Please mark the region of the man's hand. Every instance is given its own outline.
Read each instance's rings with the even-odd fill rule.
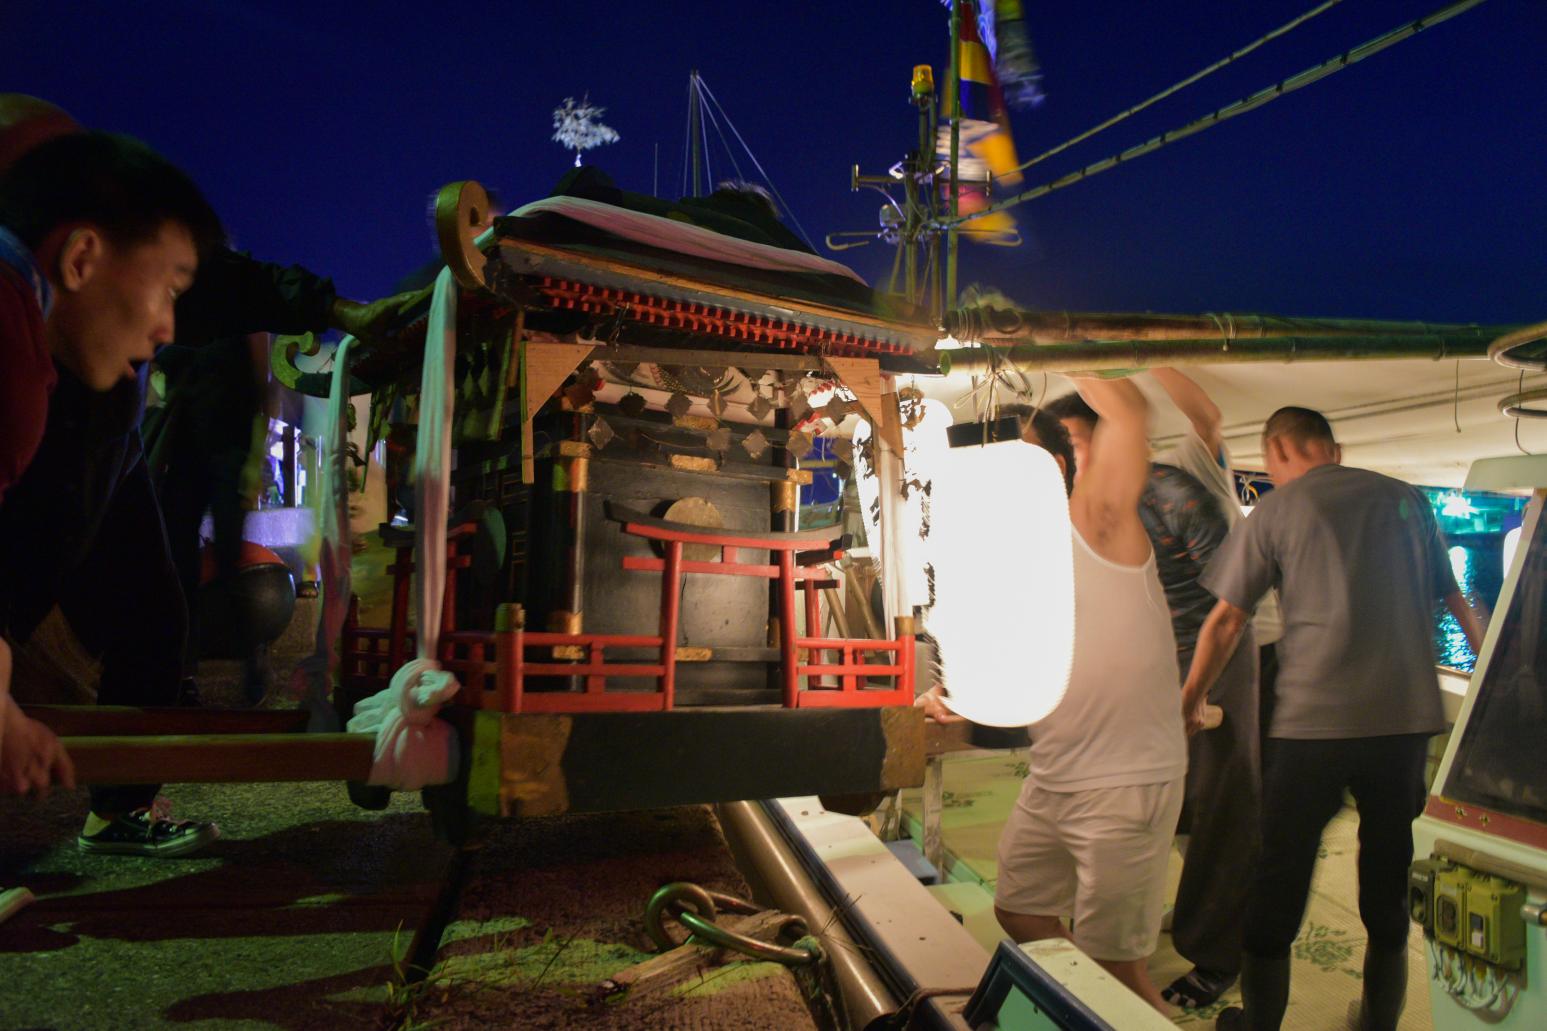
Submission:
[[[0,795],[20,795],[35,794],[39,797],[46,797],[52,784],[58,783],[68,788],[75,787],[73,765],[57,737],[44,725],[26,716],[7,695],[0,702],[8,710],[0,721]]]
[[[385,297],[365,304],[341,298],[334,301],[331,325],[359,339],[365,340],[380,336],[385,333],[390,324],[404,315],[406,311],[429,296],[433,290],[433,286]]]
[[[1220,707],[1207,703],[1206,698],[1199,698],[1195,703],[1189,703],[1184,693],[1183,714],[1187,736],[1191,736],[1201,731],[1217,729],[1223,723],[1223,711]]]
[[[914,706],[923,710],[927,718],[938,723],[953,723],[964,722],[965,718],[953,712],[943,701],[944,691],[937,685],[915,699]]]

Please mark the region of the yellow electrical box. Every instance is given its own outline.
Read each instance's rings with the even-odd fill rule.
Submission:
[[[1524,886],[1500,878],[1474,873],[1467,887],[1463,917],[1466,931],[1463,946],[1467,952],[1490,964],[1514,970],[1520,967],[1525,955],[1525,925],[1520,909],[1527,899]]]
[[[1435,933],[1435,880],[1440,873],[1454,869],[1454,864],[1442,857],[1433,856],[1414,861],[1409,869],[1409,911],[1411,919],[1419,924],[1426,936],[1433,937]]]
[[[1471,873],[1460,867],[1435,872],[1433,884],[1433,901],[1434,937],[1437,942],[1465,951],[1466,945],[1468,887],[1473,879]]]

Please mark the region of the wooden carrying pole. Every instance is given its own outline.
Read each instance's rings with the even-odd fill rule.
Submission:
[[[259,734],[166,736],[68,737],[60,738],[74,765],[77,783],[96,785],[163,783],[241,783],[367,780],[371,771],[375,738],[374,734]]]
[[[308,713],[299,709],[269,711],[38,705],[23,707],[26,713],[58,734],[74,765],[78,783],[97,785],[158,783],[241,783],[367,780],[372,768],[375,734],[305,734]]]

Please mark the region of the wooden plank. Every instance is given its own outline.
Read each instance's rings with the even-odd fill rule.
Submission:
[[[531,424],[536,414],[554,393],[595,348],[591,344],[550,343],[526,340],[520,342],[520,358],[522,379],[521,390],[523,423],[521,440],[523,483],[531,484],[534,479]]]
[[[30,717],[50,728],[56,735],[72,737],[158,735],[298,733],[306,729],[310,715],[306,710],[266,710],[183,708],[144,708],[117,706],[84,706],[28,705],[22,709]]]
[[[824,363],[842,385],[853,393],[865,417],[879,434],[899,455],[902,450],[901,426],[893,418],[889,418],[889,409],[882,401],[882,378],[879,363],[876,359],[835,357],[824,357]]]
[[[373,734],[232,734],[220,735],[97,737],[65,737],[60,739],[74,763],[78,783],[97,785],[159,783],[242,783],[367,780],[371,770],[375,738]]]
[[[621,811],[795,795],[863,793],[920,785],[924,778],[923,715],[910,706],[857,709],[787,709],[743,706],[636,713],[510,714],[479,710],[475,715],[475,747],[468,793],[470,807],[488,815],[531,817],[576,812]]]

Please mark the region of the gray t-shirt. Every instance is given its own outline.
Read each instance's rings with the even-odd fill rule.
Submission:
[[[1278,646],[1277,704],[1269,735],[1282,738],[1329,739],[1437,732],[1445,729],[1432,640],[1433,604],[1456,589],[1443,538],[1426,498],[1406,483],[1366,470],[1331,465],[1316,468],[1267,495],[1223,543],[1200,581],[1219,598],[1248,611],[1270,587],[1278,587],[1285,632]]]

